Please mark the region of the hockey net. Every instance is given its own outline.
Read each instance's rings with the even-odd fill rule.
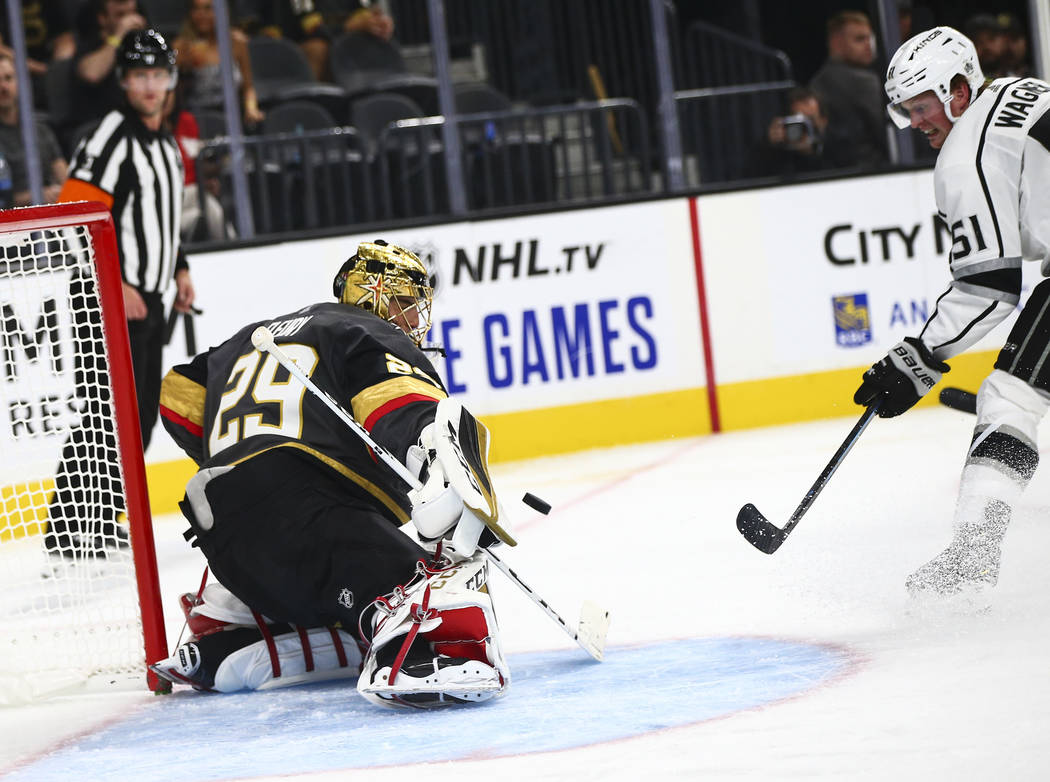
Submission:
[[[90,684],[137,681],[157,689],[156,679],[145,664],[167,656],[133,380],[114,231],[110,215],[100,204],[76,203],[0,212],[0,464],[0,704],[19,703]]]

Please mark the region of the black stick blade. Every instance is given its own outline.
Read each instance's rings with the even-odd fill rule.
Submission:
[[[752,504],[748,503],[742,507],[738,513],[736,524],[739,531],[748,542],[763,553],[772,554],[779,548],[786,538],[787,533],[767,520],[759,510]]]
[[[976,395],[972,393],[959,388],[951,387],[947,387],[942,389],[939,395],[939,399],[940,403],[950,408],[960,411],[972,414],[976,414]]]

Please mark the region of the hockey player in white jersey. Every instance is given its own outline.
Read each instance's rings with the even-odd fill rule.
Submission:
[[[880,400],[879,416],[894,417],[911,408],[949,369],[945,361],[974,345],[1019,304],[1022,261],[1039,261],[1044,277],[1050,275],[1050,84],[1034,78],[1004,78],[985,83],[972,42],[953,28],[938,27],[911,38],[900,47],[888,66],[886,86],[890,116],[899,127],[919,129],[938,153],[934,176],[937,209],[951,230],[953,242],[949,259],[952,282],[919,334],[901,341],[865,374],[854,401],[864,406]],[[1038,465],[1037,426],[1050,405],[1050,280],[1045,280],[1034,289],[977,396],[977,423],[964,467],[949,547],[908,577],[906,584],[911,593],[954,593],[994,586],[999,574],[1001,544],[1013,508]]]

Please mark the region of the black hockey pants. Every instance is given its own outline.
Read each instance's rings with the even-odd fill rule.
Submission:
[[[375,598],[412,579],[418,559],[427,559],[427,553],[378,511],[374,502],[321,462],[293,448],[278,447],[251,458],[209,481],[205,493],[215,521],[208,531],[202,530],[187,499],[180,503],[216,578],[245,604],[270,619],[306,627],[340,625],[356,635],[359,612]]]

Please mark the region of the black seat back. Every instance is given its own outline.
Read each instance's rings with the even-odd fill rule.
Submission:
[[[329,112],[317,103],[296,100],[280,104],[269,108],[262,123],[262,133],[266,135],[285,132],[300,132],[308,130],[318,130],[332,128],[338,124]]]
[[[408,97],[395,93],[378,93],[355,100],[350,106],[350,122],[371,144],[377,142],[383,129],[392,122],[404,119],[425,116],[420,106]]]

